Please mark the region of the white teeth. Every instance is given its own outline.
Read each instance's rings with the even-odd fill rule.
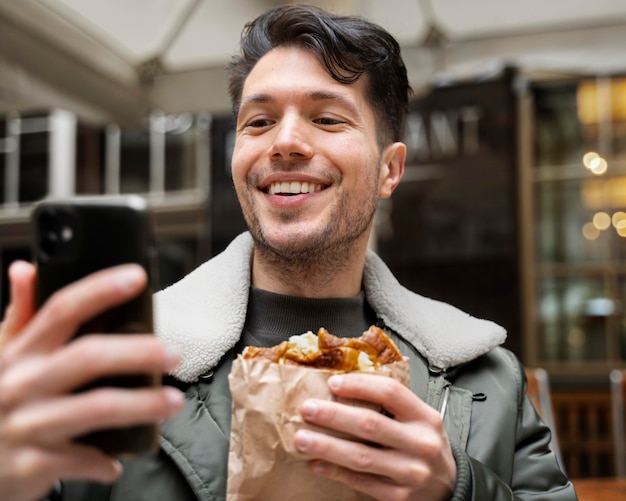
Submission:
[[[317,184],[313,183],[292,181],[293,182],[275,182],[271,184],[268,191],[271,195],[278,194],[293,194],[310,193],[322,190],[322,185]]]

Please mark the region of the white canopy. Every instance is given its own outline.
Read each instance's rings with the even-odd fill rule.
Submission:
[[[225,113],[229,109],[223,65],[236,50],[242,26],[267,8],[282,2],[265,0],[0,0],[0,111],[58,107],[72,108],[87,120],[129,122],[143,118],[148,110],[157,108],[167,112],[202,110]],[[412,85],[417,88],[443,78],[480,77],[509,63],[532,75],[561,74],[587,75],[624,73],[626,67],[626,0],[319,0],[311,2],[337,12],[354,13],[375,20],[394,33],[402,45]]]

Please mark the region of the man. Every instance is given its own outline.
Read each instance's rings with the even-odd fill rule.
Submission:
[[[490,322],[475,319],[447,305],[423,298],[403,288],[367,246],[377,199],[390,196],[402,177],[406,147],[398,141],[410,91],[397,43],[383,29],[359,19],[333,16],[311,7],[290,5],[270,10],[245,28],[241,53],[230,66],[230,90],[237,122],[232,168],[235,187],[250,231],[234,240],[227,250],[154,298],[159,342],[148,337],[89,336],[67,343],[78,324],[107,307],[125,301],[142,287],[144,278],[131,266],[96,274],[63,290],[35,315],[30,301],[35,271],[21,262],[11,267],[12,304],[2,328],[3,347],[0,360],[0,499],[29,500],[42,496],[61,478],[61,500],[202,500],[225,499],[231,399],[226,380],[234,357],[248,344],[270,346],[291,335],[320,327],[342,336],[358,336],[373,322],[383,327],[411,362],[411,390],[393,380],[363,373],[332,377],[328,384],[334,394],[381,404],[386,413],[326,401],[306,400],[301,409],[303,418],[327,430],[344,432],[363,440],[345,440],[328,433],[299,430],[294,439],[296,448],[311,458],[311,473],[343,483],[371,498],[382,500],[573,500],[576,494],[548,448],[549,434],[524,396],[523,371],[512,355],[499,347],[504,330]],[[95,450],[74,445],[71,438],[100,427],[163,421],[159,454],[121,464]],[[186,398],[172,388],[139,391],[99,390],[71,396],[70,391],[105,373],[172,371]]]

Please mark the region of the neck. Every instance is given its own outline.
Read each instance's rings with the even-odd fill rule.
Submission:
[[[367,248],[367,242],[357,242],[342,251],[333,251],[317,253],[306,258],[287,259],[270,249],[257,245],[253,254],[252,275],[252,282],[255,287],[272,292],[292,296],[314,298],[349,297],[356,296],[361,291],[362,276]]]

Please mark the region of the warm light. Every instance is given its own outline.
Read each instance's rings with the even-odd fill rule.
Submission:
[[[612,78],[610,79],[604,79],[599,84],[597,80],[582,82],[578,85],[577,96],[577,112],[579,120],[584,124],[598,124],[602,119],[617,122],[623,122],[626,118],[626,78]],[[599,105],[600,95],[608,101],[602,108]]]
[[[623,222],[626,226],[626,213],[621,211],[620,211],[613,213],[612,219],[612,223],[615,228],[618,228]]]
[[[596,175],[601,175],[605,173],[608,169],[608,165],[605,159],[601,157],[598,157],[592,160],[591,160],[589,169]]]
[[[616,227],[616,230],[619,236],[624,237],[626,237],[626,220],[622,221],[620,221]]]
[[[591,162],[599,158],[599,155],[595,152],[591,151],[586,153],[583,157],[583,162],[584,166],[588,169],[591,169]]]
[[[605,181],[611,181],[611,179],[607,179],[609,180],[594,178],[583,179],[581,186],[581,195],[584,208],[590,211],[595,210],[601,210],[607,207],[605,191]]]
[[[582,181],[581,186],[581,195],[584,208],[589,211],[600,211],[609,208],[616,211],[624,210],[626,198],[626,176],[612,176],[607,179],[603,177],[590,177]]]
[[[599,122],[598,111],[598,87],[595,81],[583,81],[578,85],[577,94],[577,112],[579,121],[583,124],[595,124]]]
[[[611,218],[608,213],[604,212],[597,212],[592,219],[594,227],[601,231],[609,228],[611,224]]]
[[[600,231],[596,228],[594,224],[590,222],[584,224],[582,231],[584,238],[592,241],[597,239],[600,235]]]

